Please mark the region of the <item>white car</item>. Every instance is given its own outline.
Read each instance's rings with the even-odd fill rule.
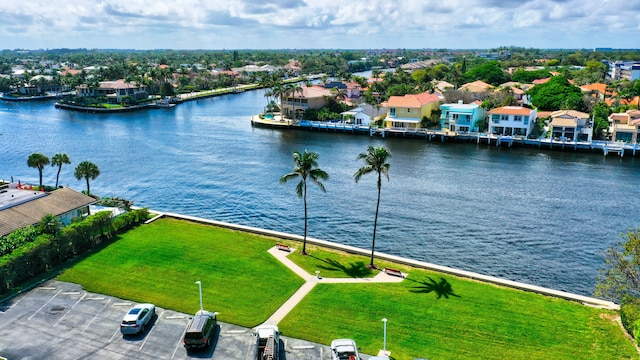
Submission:
[[[358,349],[354,340],[350,339],[337,339],[332,341],[331,346],[331,352],[332,360],[360,360]]]
[[[122,334],[138,334],[144,331],[144,330],[154,316],[155,314],[155,305],[146,303],[148,304],[140,304],[135,306],[130,309],[123,319],[120,326],[120,330]]]

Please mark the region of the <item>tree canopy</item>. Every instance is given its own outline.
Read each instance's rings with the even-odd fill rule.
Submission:
[[[488,61],[472,68],[464,73],[463,76],[464,81],[469,82],[481,80],[492,85],[496,86],[509,81],[509,75],[503,71],[498,61]]]
[[[581,89],[573,85],[563,76],[555,76],[545,83],[534,86],[528,92],[531,96],[531,101],[538,109],[546,111],[553,111],[562,109],[584,111],[583,95]]]

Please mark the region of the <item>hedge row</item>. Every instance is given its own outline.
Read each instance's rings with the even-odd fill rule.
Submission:
[[[26,243],[14,250],[10,254],[0,257],[0,295],[17,285],[63,263],[67,260],[90,249],[112,238],[117,234],[130,229],[147,220],[149,216],[148,209],[140,209],[127,212],[113,219],[110,212],[104,211],[89,216],[81,221],[72,224],[62,229],[58,235],[41,234],[32,242]]]
[[[640,300],[637,299],[630,298],[622,302],[620,309],[620,315],[622,324],[629,334],[633,336],[637,343],[640,343]]]

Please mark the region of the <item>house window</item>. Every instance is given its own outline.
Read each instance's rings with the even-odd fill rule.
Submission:
[[[518,115],[514,116],[514,121],[522,121],[522,116]]]
[[[525,125],[529,124],[529,116],[524,116],[523,119],[524,119],[524,123]]]
[[[500,115],[495,114],[494,113],[491,117],[492,122],[497,123],[501,122],[500,121]]]
[[[407,108],[406,113],[409,114],[411,113],[411,109],[409,108]]]
[[[509,120],[509,115],[501,115],[501,116],[500,120],[507,121]]]
[[[396,108],[392,107],[389,111],[390,111],[390,116],[396,116]]]

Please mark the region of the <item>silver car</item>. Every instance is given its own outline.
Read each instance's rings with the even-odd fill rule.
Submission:
[[[331,346],[331,352],[332,360],[360,360],[358,349],[354,340],[350,339],[337,339],[332,341]]]
[[[155,314],[155,305],[146,303],[148,304],[140,304],[135,306],[130,309],[123,319],[120,326],[120,330],[122,334],[138,334],[143,332]]]

